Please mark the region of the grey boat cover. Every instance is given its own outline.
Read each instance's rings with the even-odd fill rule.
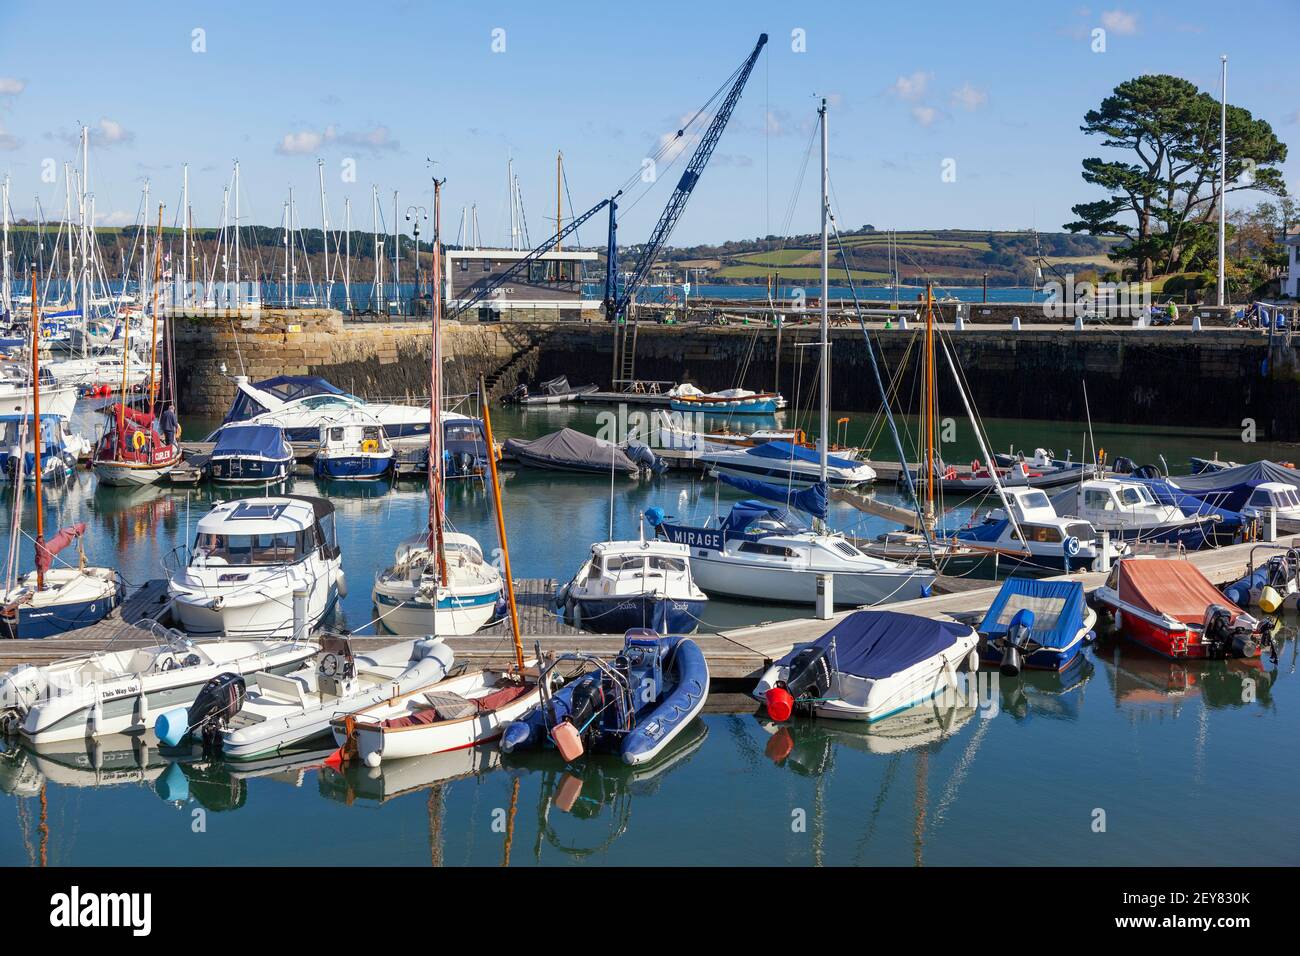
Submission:
[[[610,472],[612,466],[615,471],[629,475],[637,475],[639,467],[620,447],[569,428],[564,428],[559,431],[531,440],[512,438],[504,443],[504,452],[531,466],[561,470],[599,472]]]

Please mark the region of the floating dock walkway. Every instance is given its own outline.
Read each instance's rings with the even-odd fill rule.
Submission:
[[[46,663],[74,655],[153,643],[157,639],[149,629],[166,606],[166,581],[151,581],[126,599],[121,607],[105,620],[62,637],[28,641],[0,639],[0,667]],[[770,662],[786,654],[795,644],[813,641],[853,610],[848,608],[829,619],[805,618],[761,624],[693,636],[706,656],[712,677],[721,683],[755,681]],[[517,580],[516,585],[525,653],[530,656],[539,644],[542,651],[577,651],[611,657],[623,646],[622,635],[595,635],[579,632],[561,622],[550,605],[556,582],[548,579]],[[1000,588],[1000,582],[968,582],[950,593],[889,605],[887,609],[972,623],[988,609]],[[1191,553],[1185,558],[1219,587],[1244,577],[1253,550],[1257,563],[1290,546],[1300,546],[1300,536],[1277,539],[1272,550],[1258,541]],[[472,666],[507,663],[514,655],[507,624],[501,623],[474,636],[447,638],[458,660]],[[1054,580],[1077,580],[1089,591],[1103,584],[1106,575],[1099,571],[1057,575]],[[353,645],[364,651],[396,642],[394,636],[352,636]]]

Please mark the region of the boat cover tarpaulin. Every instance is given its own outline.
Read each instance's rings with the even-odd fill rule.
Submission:
[[[945,622],[897,612],[864,610],[850,614],[813,643],[797,645],[777,663],[789,664],[804,647],[830,647],[833,640],[835,647],[834,665],[839,672],[870,679],[884,678],[900,672],[949,648],[960,638],[971,633],[968,626],[951,622]]]
[[[1012,577],[1005,581],[977,630],[990,637],[1005,636],[1015,615],[1022,609],[1031,610],[1035,616],[1030,638],[1045,648],[1063,648],[1069,645],[1083,626],[1085,601],[1082,583],[1075,581],[1038,580]]]
[[[746,453],[759,458],[790,461],[795,460],[817,465],[821,460],[817,451],[782,441],[771,441],[746,449]],[[855,469],[861,466],[860,462],[828,454],[828,466],[844,469]]]
[[[1279,482],[1300,487],[1300,471],[1267,460],[1260,460],[1255,462],[1221,470],[1186,476],[1175,476],[1171,480],[1181,490],[1219,508],[1240,512],[1254,487],[1263,482]]]
[[[504,443],[504,452],[527,464],[564,470],[592,471],[596,472],[614,470],[634,476],[639,470],[637,464],[621,449],[617,446],[569,428],[564,429],[532,440],[511,438]]]
[[[1242,523],[1242,517],[1238,511],[1220,506],[1208,496],[1203,498],[1188,492],[1170,480],[1158,479],[1125,479],[1121,479],[1137,481],[1146,486],[1158,503],[1177,507],[1189,516],[1218,516],[1220,520],[1220,531],[1231,532]]]
[[[827,486],[820,481],[805,489],[796,489],[749,478],[721,473],[718,476],[720,480],[747,493],[803,511],[819,518],[826,518],[828,509]]]
[[[221,428],[212,452],[213,457],[232,456],[256,456],[276,460],[283,460],[287,453],[283,431],[279,426],[263,425],[232,425]]]
[[[48,541],[36,540],[35,565],[42,573],[50,570],[55,556],[69,545],[86,531],[87,525],[83,522],[62,529]]]
[[[729,534],[743,533],[754,522],[761,519],[772,519],[797,530],[807,526],[788,511],[753,499],[747,499],[733,505],[727,516],[721,523],[722,530]]]
[[[1164,614],[1185,624],[1201,624],[1207,609],[1211,604],[1221,605],[1236,615],[1243,612],[1212,584],[1196,567],[1185,561],[1160,559],[1131,559],[1121,561],[1118,568],[1118,592],[1121,601],[1157,615]]]

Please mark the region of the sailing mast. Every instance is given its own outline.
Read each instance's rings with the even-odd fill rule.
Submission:
[[[490,418],[490,406],[483,378],[480,375],[479,384],[480,403],[482,407],[489,464],[492,483],[498,533],[503,559],[503,572],[505,580],[512,635],[518,671],[521,676],[525,666],[521,640],[519,620],[501,499],[496,457],[494,453],[494,442]]]
[[[935,395],[934,336],[934,322],[932,286],[928,281],[926,287],[926,317],[925,348],[923,358],[924,395],[921,416],[921,426],[924,433],[925,449],[923,461],[926,503],[925,508],[925,519],[928,532],[933,530],[936,518],[934,491],[936,479],[936,468],[934,444],[936,408]]]
[[[828,158],[827,107],[824,97],[819,110],[821,125],[821,162],[822,182],[821,213],[821,282],[820,327],[821,363],[820,374],[820,393],[819,476],[824,487],[828,481],[829,378],[830,364],[830,354],[828,304],[829,282],[829,181]]]
[[[31,276],[32,303],[31,307],[32,347],[33,408],[34,424],[33,458],[34,469],[36,512],[36,537],[35,542],[38,555],[45,546],[43,519],[41,443],[39,357],[40,310],[36,295],[36,274],[34,269]],[[42,562],[39,558],[36,562],[37,591],[43,591],[45,586]],[[21,470],[18,474],[21,481]]]
[[[442,434],[440,408],[441,404],[441,355],[440,342],[441,296],[438,292],[440,271],[440,205],[442,180],[434,179],[434,227],[432,264],[435,280],[432,313],[431,372],[431,407],[429,461],[429,483],[430,504],[428,546],[435,550],[441,587],[447,587],[449,580],[444,545],[443,513],[444,507],[442,480]]]
[[[563,232],[562,207],[562,180],[563,176],[562,163],[563,157],[562,152],[557,151],[556,210],[556,229],[557,235]],[[561,242],[557,239],[555,249],[557,253],[561,251]]]
[[[163,204],[159,203],[158,226],[155,244],[155,255],[153,288],[151,350],[150,356],[148,402],[147,410],[150,414],[155,414],[158,385],[156,381],[156,373],[158,330],[158,289],[161,267],[161,235],[163,211]]]

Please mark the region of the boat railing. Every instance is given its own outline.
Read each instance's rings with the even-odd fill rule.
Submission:
[[[632,694],[626,677],[604,659],[585,652],[571,651],[552,656],[539,672],[540,704],[544,716],[553,713],[550,706],[551,682],[547,677],[562,662],[581,664],[583,670],[596,670],[609,679],[617,691],[614,702],[608,703],[604,707],[619,706],[619,732],[628,734],[632,729],[632,716],[635,710],[632,703]],[[544,659],[539,642],[535,646],[535,655],[539,661]]]

